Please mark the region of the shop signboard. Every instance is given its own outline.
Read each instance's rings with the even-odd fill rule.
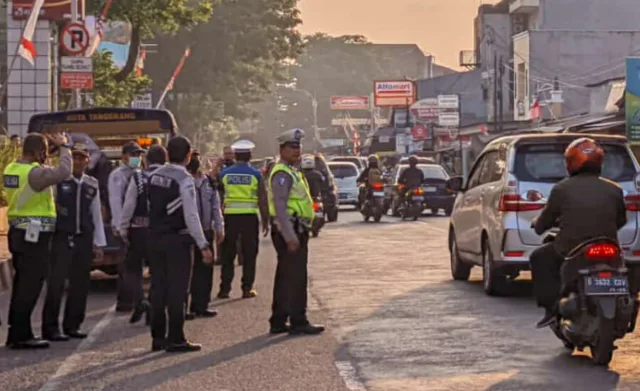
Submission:
[[[411,113],[415,119],[419,122],[426,123],[436,123],[438,120],[438,115],[440,111],[437,98],[426,98],[428,99],[423,99],[416,102],[410,107]]]
[[[374,105],[377,107],[406,107],[412,105],[415,101],[415,86],[413,81],[374,81]]]
[[[439,95],[438,98],[438,106],[439,110],[438,117],[438,125],[445,127],[458,127],[460,124],[460,100],[459,95]]]
[[[626,81],[625,104],[626,126],[626,134],[629,141],[634,144],[640,144],[640,57],[629,57],[626,61]]]
[[[44,0],[44,3],[40,11],[39,20],[58,21],[71,20],[72,0]],[[15,21],[27,20],[31,13],[34,2],[34,0],[13,0],[11,11],[11,18]],[[85,0],[78,0],[78,15],[84,15],[85,4]]]

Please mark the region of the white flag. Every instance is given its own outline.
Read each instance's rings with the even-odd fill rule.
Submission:
[[[40,11],[44,3],[44,0],[34,0],[34,3],[31,9],[31,13],[26,23],[19,45],[18,54],[31,64],[33,67],[35,58],[37,57],[37,51],[33,42],[33,38]]]

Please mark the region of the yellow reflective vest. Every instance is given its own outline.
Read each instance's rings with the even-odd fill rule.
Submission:
[[[245,165],[235,165],[228,168],[223,172],[222,181],[224,188],[224,214],[228,215],[237,214],[258,214],[259,210],[258,205],[258,193],[259,183],[258,176],[252,172]]]
[[[313,202],[306,179],[302,173],[283,163],[277,163],[273,168],[270,175],[268,185],[269,211],[270,217],[275,217],[276,213],[273,194],[271,184],[274,175],[282,171],[290,175],[292,179],[292,185],[287,204],[287,210],[289,215],[298,217],[306,226],[310,227],[315,217],[315,213],[313,207]]]
[[[38,162],[29,164],[25,163],[13,162],[8,165],[3,173],[4,187],[7,195],[8,205],[8,209],[7,213],[10,226],[15,228],[26,229],[31,220],[38,220],[42,223],[41,231],[46,232],[51,232],[55,229],[56,211],[54,198],[51,187],[40,192],[36,192],[29,186],[28,179],[29,174],[32,169],[39,166]]]

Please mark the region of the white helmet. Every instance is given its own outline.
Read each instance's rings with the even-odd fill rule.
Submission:
[[[311,156],[307,155],[302,158],[301,164],[301,168],[304,169],[315,169],[315,160],[313,156]]]

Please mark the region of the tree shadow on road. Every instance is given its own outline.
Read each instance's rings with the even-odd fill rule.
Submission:
[[[485,295],[480,281],[464,282],[444,281],[430,284],[404,295],[394,297],[374,313],[350,326],[349,331],[344,337],[345,345],[335,353],[336,361],[356,359],[358,374],[368,382],[396,379],[412,382],[419,378],[432,385],[411,390],[455,389],[460,386],[456,381],[480,378],[493,384],[484,384],[482,389],[494,391],[521,390],[559,390],[603,391],[615,389],[621,376],[615,371],[615,359],[611,370],[596,367],[588,356],[569,355],[550,330],[536,330],[534,324],[542,314],[531,297],[531,281],[517,281],[510,286],[507,297],[489,297]],[[498,379],[491,375],[513,373],[508,379]],[[616,353],[624,358],[624,347]]]
[[[109,384],[109,389],[123,390],[121,389],[134,390],[150,389],[172,379],[183,377],[191,373],[211,368],[221,363],[226,362],[246,356],[289,339],[289,336],[275,337],[265,334],[242,342],[226,348],[193,358],[176,365],[162,367],[149,372],[137,374]],[[99,371],[90,373],[86,376],[82,376],[80,383],[86,384],[87,378],[105,377],[122,370],[119,366],[113,369],[103,368]],[[140,366],[147,362],[167,358],[167,353],[149,353],[148,357],[128,364],[126,368],[128,371],[133,366]],[[75,380],[79,374],[75,373],[73,376]]]

